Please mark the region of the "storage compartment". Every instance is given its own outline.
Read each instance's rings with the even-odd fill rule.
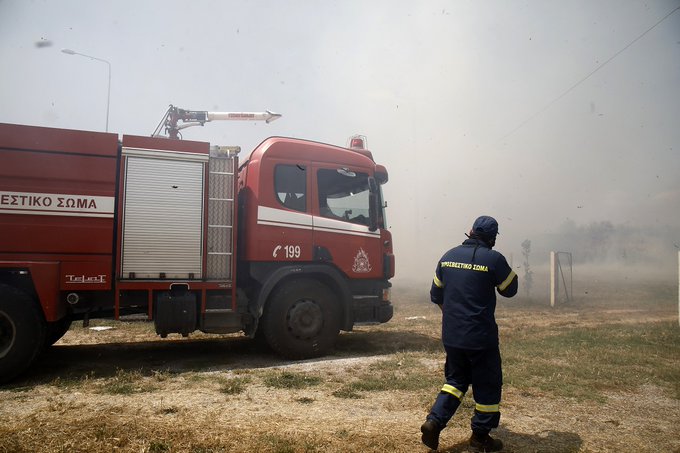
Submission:
[[[208,156],[195,155],[179,156],[172,158],[159,158],[155,155],[138,150],[125,148],[122,153],[126,156],[125,171],[125,199],[123,217],[122,252],[122,279],[201,279],[202,273],[204,182],[204,166]]]

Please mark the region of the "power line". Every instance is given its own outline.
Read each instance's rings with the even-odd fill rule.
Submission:
[[[680,5],[667,14],[653,25],[617,52],[612,56],[566,90],[561,94],[552,100],[542,108],[530,116],[509,132],[500,139],[501,142],[514,133],[537,116],[545,111],[593,75],[623,52],[634,44],[674,13],[680,9]]]

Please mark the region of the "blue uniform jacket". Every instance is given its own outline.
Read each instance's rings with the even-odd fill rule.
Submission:
[[[438,263],[430,292],[432,302],[441,306],[443,314],[442,329],[442,340],[445,346],[466,349],[484,349],[498,345],[498,329],[495,319],[496,296],[495,290],[505,297],[512,297],[517,293],[518,281],[516,274],[510,267],[502,254],[489,248],[484,242],[476,239],[469,239],[445,253]]]

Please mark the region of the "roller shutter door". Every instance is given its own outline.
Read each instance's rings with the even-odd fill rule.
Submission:
[[[204,179],[204,162],[159,159],[129,156],[126,163],[125,182],[125,198],[123,224],[122,277],[142,279],[157,278],[202,278],[202,251]]]

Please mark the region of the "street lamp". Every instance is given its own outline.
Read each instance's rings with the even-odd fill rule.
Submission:
[[[85,57],[90,59],[95,60],[106,63],[108,67],[108,82],[107,101],[106,124],[106,132],[108,132],[109,114],[110,97],[111,77],[111,65],[109,61],[96,57],[84,54],[74,51],[70,49],[62,49],[62,52],[69,55],[77,55]]]

